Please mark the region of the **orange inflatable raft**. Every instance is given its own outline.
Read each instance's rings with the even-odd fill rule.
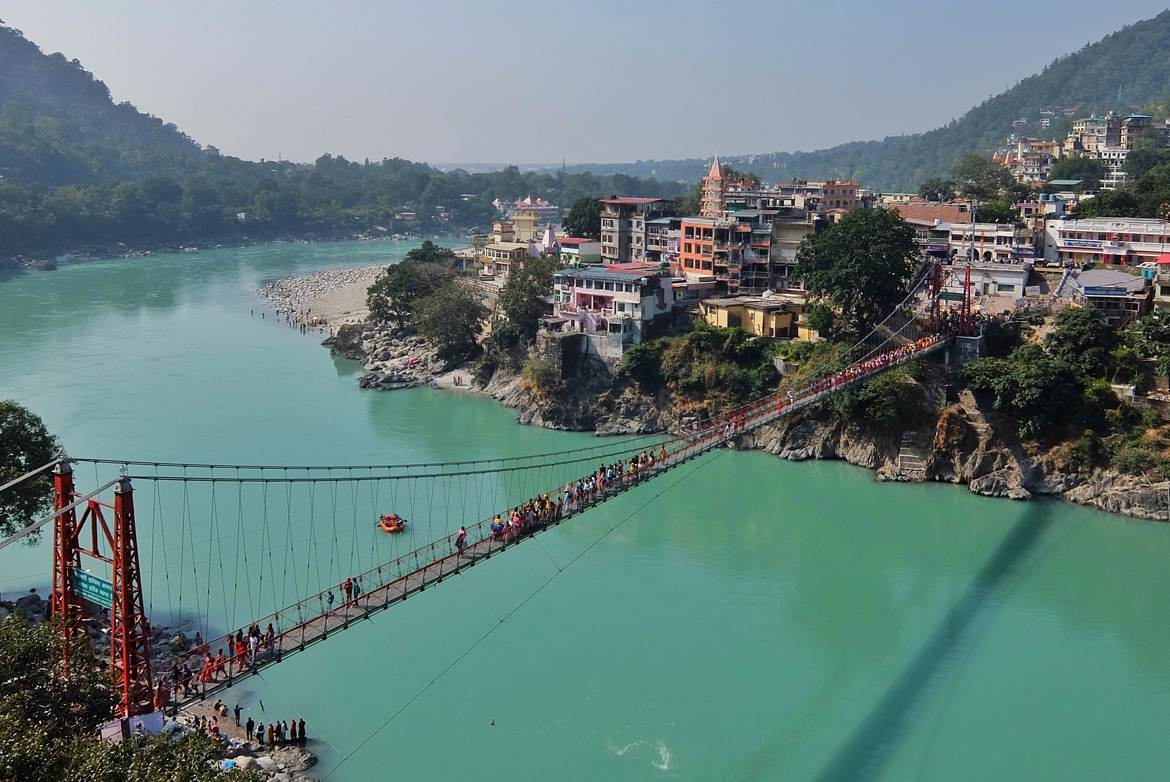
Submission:
[[[397,533],[403,531],[405,526],[406,520],[397,514],[388,514],[382,516],[379,523],[382,529],[389,533]]]

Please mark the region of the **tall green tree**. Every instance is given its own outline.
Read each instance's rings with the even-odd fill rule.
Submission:
[[[419,331],[438,351],[441,357],[450,359],[467,357],[477,349],[478,339],[489,312],[482,302],[482,295],[466,279],[451,279],[431,295],[419,300],[415,308],[415,318]]]
[[[882,209],[860,209],[848,213],[822,233],[806,237],[798,250],[796,274],[802,279],[813,301],[829,304],[837,310],[844,330],[857,336],[863,334],[901,302],[914,267],[913,259],[917,254],[915,230],[894,211]]]
[[[1100,217],[1138,217],[1142,208],[1138,199],[1129,190],[1105,190],[1098,193],[1091,198],[1080,201],[1077,205],[1077,216],[1085,218]]]
[[[53,460],[59,449],[58,440],[49,433],[42,420],[28,409],[12,400],[0,401],[0,484],[4,484]],[[8,536],[23,528],[38,517],[47,513],[51,509],[53,481],[51,473],[46,471],[0,493],[0,536]]]
[[[452,249],[440,246],[429,240],[424,240],[420,246],[407,252],[405,259],[419,263],[433,263],[445,266],[453,270],[459,260],[455,253]]]
[[[530,341],[535,338],[539,325],[539,319],[545,308],[545,300],[552,292],[554,272],[560,267],[559,258],[551,255],[544,255],[538,258],[526,258],[522,264],[512,269],[500,292],[497,302],[497,307],[504,320],[493,327],[493,334],[499,342],[507,344]]]
[[[918,189],[918,197],[931,201],[945,202],[954,200],[958,192],[954,181],[940,177],[933,177],[922,182]]]
[[[978,203],[977,221],[991,223],[1012,223],[1017,219],[1018,213],[1008,201],[993,199]]]
[[[1095,160],[1085,157],[1070,157],[1060,161],[1054,165],[1049,174],[1048,181],[1061,180],[1080,180],[1080,184],[1073,188],[1078,192],[1085,190],[1099,190],[1101,186],[1101,181],[1107,173],[1107,169],[1103,161]]]
[[[600,241],[601,202],[598,198],[587,197],[576,200],[563,222],[563,228],[571,237],[591,239],[595,241]]]
[[[1053,322],[1053,330],[1045,337],[1044,346],[1049,355],[1071,367],[1078,376],[1092,378],[1104,377],[1110,362],[1110,352],[1114,345],[1114,336],[1105,326],[1101,312],[1091,307],[1065,309],[1056,315]]]
[[[372,320],[399,328],[405,327],[410,323],[413,308],[419,300],[432,295],[457,276],[456,267],[459,260],[453,251],[426,240],[420,246],[409,251],[403,260],[388,267],[367,290],[367,305]]]
[[[1007,167],[995,161],[978,154],[970,154],[963,157],[953,168],[952,175],[960,184],[960,190],[965,197],[983,200],[998,199],[1014,182],[1014,178]]]

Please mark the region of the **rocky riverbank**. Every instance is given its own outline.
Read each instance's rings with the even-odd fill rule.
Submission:
[[[921,396],[929,401],[915,418],[889,430],[846,421],[828,410],[810,411],[742,436],[736,447],[762,450],[788,460],[839,459],[873,470],[881,481],[932,481],[964,485],[978,495],[1023,500],[1046,495],[1114,513],[1151,520],[1167,520],[1170,515],[1170,483],[1100,468],[1081,470],[1062,447],[1047,449],[1019,442],[1012,422],[984,407],[970,391],[951,388],[946,371],[940,365],[925,382],[931,386]],[[501,367],[489,372],[471,365],[451,366],[437,358],[424,340],[365,323],[346,327],[324,343],[336,354],[362,362],[367,371],[358,382],[366,389],[393,390],[423,385],[484,393],[516,412],[519,423],[573,431],[592,431],[600,435],[639,434],[674,430],[698,423],[708,411],[683,407],[668,397],[650,398],[614,376],[613,368],[598,361],[586,364],[551,393],[539,391],[513,368]],[[468,385],[456,386],[454,377],[462,377]]]

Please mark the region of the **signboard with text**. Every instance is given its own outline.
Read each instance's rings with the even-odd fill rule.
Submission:
[[[939,299],[946,301],[963,301],[964,297],[962,292],[942,291],[939,295]]]
[[[112,583],[108,581],[78,568],[73,569],[73,583],[74,589],[78,596],[93,603],[112,609],[113,603],[113,596]]]

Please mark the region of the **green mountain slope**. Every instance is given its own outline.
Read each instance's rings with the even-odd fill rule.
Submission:
[[[16,29],[0,26],[0,176],[54,185],[85,184],[141,178],[153,174],[174,174],[189,169],[203,154],[200,146],[172,125],[138,111],[130,103],[113,104],[107,86],[82,68],[78,60],[68,61],[61,53],[45,55]]]
[[[947,174],[956,161],[966,153],[986,153],[1003,144],[1010,133],[1048,138],[1065,133],[1072,121],[1062,115],[1064,109],[1074,110],[1077,116],[1112,110],[1127,112],[1140,110],[1152,101],[1170,94],[1170,9],[1149,20],[1130,25],[1077,52],[1057,59],[1040,73],[1025,79],[1013,88],[974,107],[961,118],[941,128],[924,133],[869,142],[856,142],[811,152],[777,153],[724,158],[737,170],[755,172],[766,180],[796,177],[815,179],[848,175],[850,171],[866,187],[888,191],[914,190],[923,179]],[[641,161],[632,164],[575,166],[570,170],[589,170],[596,174],[622,173],[633,176],[655,176],[660,180],[697,181],[711,164],[709,159]],[[1041,110],[1053,111],[1051,127],[1040,128]],[[1029,123],[1013,127],[1013,121],[1026,117]]]

